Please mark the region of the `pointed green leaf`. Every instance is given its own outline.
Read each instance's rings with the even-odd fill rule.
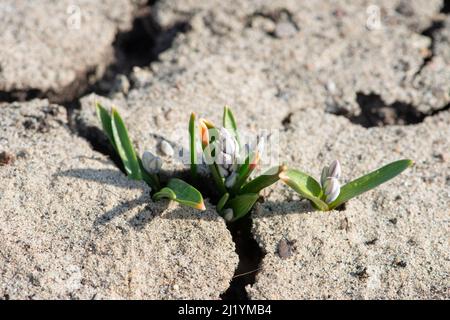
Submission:
[[[231,110],[228,106],[224,106],[223,121],[223,127],[227,129],[232,133],[233,133],[240,147],[240,143],[237,125],[235,118]]]
[[[97,102],[95,106],[96,106],[96,110],[97,116],[101,124],[103,130],[115,150],[117,151],[117,149],[116,145],[114,141],[113,131],[112,130],[111,117],[108,112],[101,104]]]
[[[240,164],[238,170],[237,170],[239,177],[243,176],[247,174],[249,170],[250,159],[254,157],[255,154],[252,152],[245,158],[244,163]]]
[[[195,188],[182,180],[176,178],[172,178],[169,182],[167,186],[173,191],[176,197],[173,200],[185,205],[201,210],[206,210],[204,203],[203,198],[200,192]]]
[[[245,194],[239,195],[230,200],[229,201],[227,205],[228,208],[232,208],[234,216],[233,221],[234,221],[243,217],[250,211],[255,203],[259,197],[259,195],[250,193],[251,194]]]
[[[263,189],[275,183],[280,179],[279,174],[288,169],[283,165],[278,167],[274,167],[247,183],[240,189],[240,194],[249,193],[259,193]]]
[[[415,163],[411,160],[406,159],[393,162],[357,179],[350,182],[343,186],[337,199],[328,205],[330,210],[359,195],[374,188],[387,181],[393,178]]]
[[[229,193],[225,193],[221,198],[218,203],[216,207],[217,211],[220,213],[224,207],[227,202],[229,198]]]
[[[153,200],[156,201],[161,200],[159,199],[166,198],[171,200],[175,200],[176,199],[176,195],[174,191],[171,189],[167,187],[164,187],[158,192],[153,195]]]
[[[193,179],[197,179],[197,159],[196,138],[197,140],[196,131],[196,117],[195,113],[192,113],[190,117],[189,126],[190,149],[190,163],[191,175]]]
[[[239,167],[238,172],[238,177],[231,191],[234,194],[238,193],[242,185],[246,182],[253,171],[257,166],[259,162],[259,154],[256,152],[251,152],[243,164]]]
[[[316,207],[320,210],[324,211],[328,210],[328,205],[320,199],[322,191],[320,184],[312,177],[300,171],[293,169],[289,169],[286,171],[282,172],[279,176],[281,180],[302,196],[307,199],[313,202]]]
[[[111,119],[112,117],[111,125],[114,139],[117,149],[117,151],[124,165],[127,174],[133,179],[138,180],[142,179],[141,171],[134,148],[129,138],[127,129],[122,119],[117,111],[113,107]]]

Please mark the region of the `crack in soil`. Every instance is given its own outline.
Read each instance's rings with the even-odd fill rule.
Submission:
[[[450,109],[450,103],[440,108],[427,113],[419,111],[414,105],[407,103],[398,101],[391,104],[386,104],[380,95],[375,93],[365,94],[361,92],[356,92],[356,100],[360,108],[360,113],[357,115],[349,114],[341,110],[336,111],[332,114],[343,116],[347,118],[353,123],[360,125],[366,128],[375,127],[379,127],[391,125],[409,125],[423,122],[427,117],[434,116],[439,113]]]
[[[113,44],[114,50],[114,63],[110,64],[101,79],[85,90],[79,97],[92,93],[100,95],[109,95],[115,84],[117,75],[123,75],[128,78],[134,67],[147,67],[150,63],[158,60],[160,54],[171,47],[173,42],[178,34],[190,31],[190,25],[188,21],[178,21],[168,28],[164,28],[157,23],[154,18],[151,11],[151,7],[147,6],[138,11],[133,22],[133,26],[131,30],[118,34]]]
[[[112,45],[113,49],[111,54],[104,57],[106,64],[88,67],[77,74],[74,81],[67,86],[57,90],[42,91],[34,88],[23,90],[0,91],[0,102],[21,102],[36,99],[48,99],[50,103],[60,104],[69,108],[77,108],[79,98],[93,92],[102,95],[108,95],[113,86],[117,75],[121,74],[128,76],[134,67],[148,66],[153,61],[158,60],[159,54],[171,47],[173,41],[178,33],[187,32],[190,28],[189,21],[179,21],[167,28],[163,28],[155,20],[152,14],[151,7],[156,1],[149,0],[148,3],[136,9],[131,29],[126,31],[118,32]]]
[[[450,0],[445,0],[441,9],[440,12],[441,15],[432,20],[430,26],[421,32],[421,35],[425,36],[430,38],[431,42],[428,48],[428,55],[424,59],[422,64],[417,71],[414,76],[414,78],[418,76],[427,65],[432,61],[435,56],[435,41],[436,43],[435,34],[436,32],[444,27],[444,18],[441,16],[450,14]]]
[[[427,54],[424,58],[422,63],[414,75],[414,78],[421,74],[421,73],[426,66],[432,61],[435,56],[435,41],[436,43],[435,34],[436,32],[444,27],[444,21],[441,19],[437,19],[439,20],[434,20],[430,26],[421,32],[421,36],[422,35],[427,37],[431,39]]]
[[[444,2],[443,7],[442,7],[440,12],[444,14],[450,14],[450,0],[444,0]]]
[[[59,103],[65,106],[67,110],[69,126],[74,133],[88,141],[94,150],[108,156],[122,172],[125,172],[121,161],[110,144],[108,139],[98,126],[87,126],[80,121],[76,121],[76,114],[80,108],[80,98],[89,94],[95,93],[101,96],[108,96],[113,89],[118,75],[124,75],[127,79],[134,67],[141,67],[148,66],[150,63],[158,60],[160,53],[170,48],[177,34],[186,32],[190,29],[190,25],[188,21],[179,21],[167,29],[157,24],[152,15],[151,6],[157,1],[149,1],[147,5],[139,9],[136,14],[131,30],[124,32],[118,33],[113,44],[114,52],[114,61],[107,67],[105,72],[102,77],[92,84],[84,86],[82,90],[73,98],[66,97]],[[47,97],[52,102],[51,98]]]
[[[43,95],[41,91],[36,89],[30,89],[26,91],[17,90],[7,91],[0,90],[0,102],[9,102],[22,101],[26,101],[41,97]]]
[[[32,88],[25,90],[16,90],[4,91],[0,90],[0,102],[20,102],[29,101],[35,99],[48,99],[50,103],[54,103],[63,105],[68,101],[77,99],[92,81],[91,79],[99,72],[100,68],[92,66],[82,72],[78,72],[74,81],[70,84],[58,90],[41,91],[41,90]],[[105,57],[105,60],[110,60],[110,57]]]
[[[291,126],[291,122],[293,114],[293,112],[290,112],[283,118],[281,123],[285,131],[289,130]]]
[[[230,224],[226,224],[231,234],[236,247],[236,252],[239,257],[239,263],[229,287],[220,297],[224,300],[249,300],[248,294],[245,288],[248,285],[254,284],[256,275],[259,270],[261,262],[264,256],[262,249],[259,246],[251,231],[252,225],[252,219],[250,213],[247,216]]]

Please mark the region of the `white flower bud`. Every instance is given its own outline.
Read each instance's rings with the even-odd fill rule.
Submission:
[[[218,130],[219,136],[217,139],[215,144],[215,148],[216,156],[214,161],[218,166],[219,172],[222,177],[226,178],[230,176],[237,168],[236,163],[238,159],[237,157],[239,152],[239,146],[234,136],[226,129],[222,127]]]
[[[337,199],[337,198],[339,195],[340,189],[337,189],[335,193],[329,195],[326,199],[326,203],[330,203]]]
[[[216,159],[216,163],[222,166],[227,169],[233,164],[233,159],[231,155],[221,152],[217,155]]]
[[[338,179],[340,178],[341,172],[341,168],[340,164],[338,160],[334,160],[330,165],[328,168],[328,176],[326,177],[332,177]]]
[[[153,174],[157,174],[160,170],[162,166],[162,162],[161,158],[158,157],[148,151],[145,151],[142,156],[142,164],[145,170],[149,173]]]
[[[171,145],[171,144],[164,140],[162,140],[160,144],[160,149],[163,154],[170,157],[174,155],[174,151]]]
[[[330,177],[326,179],[326,180],[324,188],[324,193],[326,196],[326,203],[330,203],[335,200],[338,196],[340,192],[340,186],[339,182],[336,178]]]
[[[264,136],[260,136],[262,137],[258,137],[257,141],[258,139],[256,150],[261,154],[263,154],[265,149],[265,143],[266,137]]]
[[[237,172],[234,172],[226,179],[225,184],[226,187],[229,188],[233,187],[233,185],[234,185],[236,181],[238,176]]]
[[[236,140],[232,134],[225,128],[221,127],[219,133],[219,139],[218,146],[220,151],[226,154],[230,155],[234,158],[237,153],[239,148]]]
[[[228,208],[224,210],[224,214],[223,216],[225,220],[229,222],[234,218],[234,214],[233,210],[234,209]]]

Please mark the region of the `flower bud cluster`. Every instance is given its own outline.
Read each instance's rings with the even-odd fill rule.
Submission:
[[[341,168],[340,164],[338,160],[334,160],[328,167],[324,167],[322,171],[321,178],[321,182],[322,188],[326,197],[325,200],[326,203],[330,203],[334,201],[339,196],[340,190],[340,184],[338,180],[341,174]]]

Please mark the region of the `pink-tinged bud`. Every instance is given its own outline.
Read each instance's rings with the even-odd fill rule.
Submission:
[[[210,138],[209,137],[208,127],[203,119],[200,119],[199,122],[200,137],[203,149],[204,149],[208,146]]]
[[[249,166],[250,170],[254,170],[258,165],[260,160],[260,156],[259,153],[256,153],[254,158],[252,162],[251,162]]]
[[[204,202],[202,201],[201,203],[197,204],[196,209],[198,209],[202,211],[206,210],[206,208]]]
[[[340,178],[341,172],[341,168],[340,164],[338,160],[334,160],[330,165],[328,169],[328,176],[326,177],[332,177],[338,179]]]

